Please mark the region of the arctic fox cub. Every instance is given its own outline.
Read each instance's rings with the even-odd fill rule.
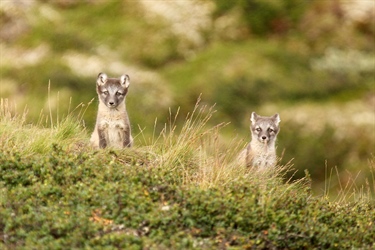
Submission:
[[[280,129],[279,125],[280,121],[279,113],[269,117],[260,116],[253,112],[252,112],[250,120],[251,122],[250,128],[252,139],[247,148],[242,151],[239,157],[241,161],[246,163],[246,166],[251,167],[256,167],[261,170],[270,167],[275,166],[277,161],[276,156],[275,142],[276,142],[277,135]]]
[[[128,75],[123,75],[119,78],[108,78],[105,73],[99,73],[96,84],[96,89],[99,100],[99,104],[95,128],[90,140],[94,147],[99,148],[103,148],[110,147],[117,148],[132,147],[132,142],[131,129],[125,103],[125,98],[129,88],[130,80]]]

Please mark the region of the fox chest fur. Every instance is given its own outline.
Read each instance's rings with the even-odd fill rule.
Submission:
[[[254,166],[260,169],[263,169],[271,167],[276,165],[276,154],[275,145],[267,145],[256,142],[252,141],[254,142],[249,143],[249,144],[246,150],[246,165],[249,166]]]
[[[125,97],[129,84],[129,78],[125,75],[119,79],[113,78],[109,78],[103,73],[98,75],[97,86],[97,90],[99,101],[98,113],[95,128],[91,138],[91,143],[98,148],[107,148],[105,147],[119,148],[130,147],[132,144],[131,129],[125,103]]]
[[[101,103],[99,107],[96,126],[93,136],[93,141],[97,142],[99,147],[102,148],[107,147],[122,148],[131,145],[127,145],[130,141],[130,126],[124,104],[122,108],[110,110]]]

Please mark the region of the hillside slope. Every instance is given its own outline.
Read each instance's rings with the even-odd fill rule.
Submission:
[[[232,161],[237,151],[236,145],[224,151],[217,144],[218,128],[207,125],[214,111],[198,105],[181,128],[168,124],[165,131],[158,137],[151,138],[150,146],[121,150],[92,150],[88,144],[86,131],[82,130],[78,119],[71,116],[49,128],[22,124],[22,117],[12,116],[9,112],[1,113],[0,128],[0,248],[5,249],[63,249],[70,248],[143,249],[303,249],[317,248],[322,249],[350,249],[354,248],[369,249],[374,248],[375,226],[371,218],[375,218],[375,206],[370,193],[358,190],[353,193],[344,191],[336,201],[330,202],[327,196],[312,196],[309,176],[294,182],[287,181],[285,174],[291,167],[278,167],[266,172],[260,172],[240,166]]]

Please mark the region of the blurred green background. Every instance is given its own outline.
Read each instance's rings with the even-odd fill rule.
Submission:
[[[36,124],[48,116],[49,109],[63,117],[80,103],[88,104],[95,96],[95,80],[100,71],[116,78],[125,73],[130,75],[131,83],[127,104],[134,135],[139,134],[139,128],[145,128],[143,134],[152,135],[156,118],[158,118],[156,130],[160,130],[168,120],[170,107],[173,113],[180,107],[179,122],[183,122],[187,113],[191,112],[200,94],[205,105],[215,105],[217,112],[211,121],[213,126],[221,122],[231,122],[221,132],[220,140],[224,147],[235,136],[245,142],[250,140],[249,120],[252,110],[262,115],[280,114],[282,120],[278,143],[278,154],[283,156],[282,165],[291,161],[297,171],[295,178],[303,177],[305,168],[311,174],[314,189],[319,193],[325,190],[331,172],[330,188],[334,189],[355,182],[359,189],[363,185],[365,189],[374,185],[375,116],[375,3],[371,0],[346,1],[334,0],[232,0],[131,1],[76,0],[0,0],[0,98],[9,100],[18,114],[28,109],[28,121]],[[84,114],[85,124],[90,134],[95,122],[97,103],[96,98]],[[141,145],[146,143],[139,135],[136,144]],[[50,99],[47,85],[51,83]]]

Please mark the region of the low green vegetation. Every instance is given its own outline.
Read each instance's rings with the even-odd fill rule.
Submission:
[[[227,148],[218,142],[219,131],[225,124],[210,126],[209,121],[215,114],[214,110],[198,104],[180,127],[174,123],[178,114],[170,114],[171,119],[160,134],[151,137],[136,135],[149,145],[122,150],[92,150],[89,144],[87,132],[83,129],[80,116],[73,112],[58,122],[52,112],[47,126],[29,124],[25,122],[25,115],[18,116],[10,111],[3,100],[0,111],[0,172],[0,247],[6,249],[61,249],[84,248],[133,249],[262,249],[282,248],[301,249],[317,248],[322,249],[370,249],[374,247],[375,229],[375,205],[370,192],[354,189],[346,190],[334,201],[330,201],[326,195],[314,196],[311,191],[311,181],[308,175],[296,181],[289,181],[286,174],[292,170],[290,166],[281,166],[266,172],[258,172],[253,169],[246,169],[234,161],[242,145],[234,142]]]

